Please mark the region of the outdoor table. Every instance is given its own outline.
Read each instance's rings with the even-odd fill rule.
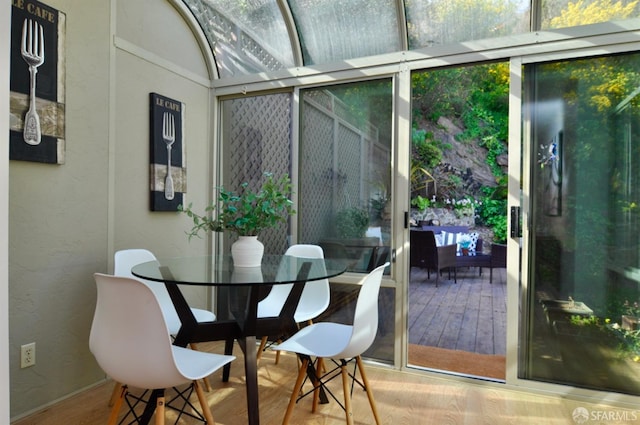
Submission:
[[[481,275],[483,267],[491,268],[491,255],[475,252],[464,255],[456,255],[456,268],[467,267],[479,267],[479,275]]]
[[[549,325],[553,325],[554,321],[561,320],[569,321],[572,316],[591,317],[594,311],[583,302],[567,300],[551,300],[545,300],[541,301],[542,306],[545,313],[547,322]]]
[[[232,354],[233,341],[237,340],[244,354],[248,418],[248,424],[259,425],[259,408],[257,372],[256,337],[267,335],[289,335],[297,330],[294,314],[305,283],[333,277],[345,272],[346,264],[343,260],[302,258],[284,255],[264,255],[261,267],[235,268],[231,256],[211,256],[168,258],[140,264],[132,268],[133,275],[147,280],[165,283],[182,325],[174,341],[174,345],[185,346],[191,342],[225,341],[225,354]],[[228,301],[229,319],[221,315],[213,322],[197,322],[178,285],[210,286],[225,290]],[[267,318],[257,318],[257,303],[265,297],[272,286],[278,284],[294,284],[279,317]],[[143,415],[143,423],[148,423],[156,404],[149,403]],[[228,380],[230,364],[224,368],[223,380]]]

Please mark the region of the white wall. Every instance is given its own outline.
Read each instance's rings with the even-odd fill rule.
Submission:
[[[109,229],[107,225],[108,137],[109,54],[110,14],[109,3],[95,1],[49,0],[46,4],[66,14],[66,164],[50,165],[21,161],[11,161],[9,165],[9,286],[11,401],[11,416],[19,415],[94,383],[104,377],[87,348],[88,332],[95,302],[95,289],[91,273],[106,270],[108,254],[107,245]],[[36,366],[20,369],[20,345],[36,342]]]
[[[190,227],[190,218],[178,212],[153,212],[149,210],[149,93],[154,92],[182,102],[184,106],[184,139],[187,167],[187,187],[186,200],[203,206],[205,201],[197,199],[213,189],[209,177],[209,167],[212,162],[209,139],[210,95],[207,67],[194,36],[177,10],[168,3],[151,0],[119,1],[117,11],[117,27],[118,47],[115,57],[115,90],[114,209],[114,250],[136,247],[151,249],[157,256],[175,256],[206,253],[206,239],[193,239],[190,243],[185,233]],[[191,287],[182,289],[190,294],[189,300],[194,307],[207,307],[203,289]]]
[[[147,247],[160,256],[205,253],[206,241],[188,242],[184,231],[188,229],[188,217],[175,213],[149,212],[149,92],[156,92],[185,102],[189,200],[206,195],[210,171],[209,125],[210,103],[207,68],[196,40],[182,17],[168,0],[119,0],[102,1],[46,0],[46,4],[66,13],[66,164],[48,165],[19,161],[9,162],[9,298],[10,416],[16,418],[99,382],[104,376],[88,349],[88,339],[95,301],[94,272],[111,272],[114,250],[131,247]],[[20,345],[36,341],[37,365],[24,369],[19,368]],[[204,307],[204,289],[193,289],[190,297],[194,303]],[[0,289],[3,281],[0,260]],[[5,127],[0,119],[0,132]]]
[[[2,138],[3,142],[0,151],[0,424],[9,424],[10,389],[9,382],[9,356],[8,345],[9,335],[8,280],[8,190],[9,185],[8,176],[8,150],[9,118],[9,55],[11,2],[5,1],[0,3],[0,99],[4,99],[0,104],[0,134],[4,134]]]

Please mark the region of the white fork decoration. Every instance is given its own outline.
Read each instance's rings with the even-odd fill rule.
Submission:
[[[30,19],[25,19],[23,25],[22,33],[21,54],[26,63],[29,65],[30,79],[30,91],[29,108],[25,115],[24,124],[23,136],[26,143],[32,145],[38,145],[41,141],[41,130],[39,117],[36,110],[36,80],[37,68],[43,64],[45,59],[44,54],[44,38],[42,25]]]
[[[167,148],[167,172],[165,182],[165,198],[168,200],[174,200],[174,185],[171,173],[171,158],[172,146],[175,141],[175,123],[173,114],[164,111],[163,118],[163,129],[162,136]]]

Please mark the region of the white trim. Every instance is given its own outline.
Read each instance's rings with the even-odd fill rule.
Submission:
[[[164,69],[182,78],[185,78],[206,88],[212,88],[210,80],[203,78],[195,73],[184,68],[178,66],[174,63],[165,59],[134,44],[120,37],[114,36],[113,39],[114,46],[118,49],[131,54],[156,66]]]
[[[287,87],[323,84],[343,80],[369,78],[396,73],[400,64],[410,70],[425,69],[439,67],[509,59],[513,57],[522,57],[523,63],[540,60],[545,56],[550,60],[558,57],[562,58],[640,50],[640,18],[625,21],[595,24],[550,31],[541,31],[506,37],[467,42],[355,59],[327,64],[320,64],[309,67],[298,67],[289,69],[214,80],[211,84],[219,95],[227,95]]]
[[[302,50],[300,42],[300,38],[291,10],[287,1],[283,0],[275,0],[279,8],[284,21],[292,48],[293,63],[300,67],[303,63],[303,59]]]
[[[187,5],[182,0],[168,0],[176,9],[187,23],[189,27],[192,31],[196,39],[201,50],[207,66],[210,78],[211,79],[215,79],[219,78],[218,70],[216,65],[215,58],[208,40],[199,23]]]
[[[516,306],[521,306],[520,299],[521,278],[526,280],[526,276],[520,276],[521,270],[519,262],[521,253],[519,241],[510,237],[511,223],[509,218],[510,208],[521,206],[522,197],[520,184],[521,176],[521,167],[528,169],[528,163],[521,164],[522,152],[521,142],[522,138],[522,62],[520,58],[510,60],[509,97],[508,150],[508,187],[507,210],[507,266],[506,287],[507,309],[506,348],[506,381],[510,383],[517,380],[517,374],[519,358],[519,329],[521,309]],[[528,173],[524,179],[528,182]],[[526,211],[523,206],[520,211]],[[524,264],[528,261],[523,259]]]
[[[408,28],[406,10],[404,3],[404,0],[396,0],[396,11],[398,19],[398,33],[400,44],[402,50],[409,50],[408,41],[409,39]]]
[[[291,159],[291,181],[293,192],[291,197],[293,204],[299,207],[300,197],[299,195],[300,191],[300,172],[299,167],[300,163],[299,159],[300,145],[300,93],[299,89],[295,89],[292,93],[291,98]],[[299,227],[298,214],[296,214],[290,223],[291,239],[288,244],[292,245],[298,243]]]
[[[392,277],[396,283],[395,301],[396,305],[394,355],[394,364],[405,371],[408,363],[408,313],[409,308],[408,289],[410,281],[410,265],[409,250],[410,240],[409,229],[404,226],[405,213],[409,213],[410,198],[409,187],[410,181],[411,133],[412,129],[411,116],[411,96],[412,88],[411,73],[407,66],[401,65],[393,84],[394,93],[393,100],[393,117],[394,139],[392,143],[392,192],[391,196],[392,208],[392,239],[391,247],[396,253],[396,259],[392,267]]]

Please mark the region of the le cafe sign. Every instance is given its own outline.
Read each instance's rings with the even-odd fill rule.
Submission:
[[[56,23],[56,14],[49,10],[43,7],[36,3],[23,0],[12,0],[12,6],[16,7],[22,10],[26,10],[26,12],[39,18],[45,21],[52,23]]]
[[[160,98],[161,97],[156,97],[155,102],[156,106],[157,106],[168,109],[173,111],[180,112],[181,108],[180,109],[181,104],[178,102],[173,101]]]

